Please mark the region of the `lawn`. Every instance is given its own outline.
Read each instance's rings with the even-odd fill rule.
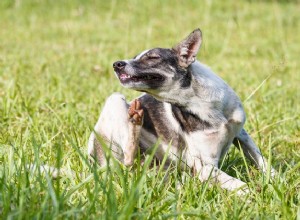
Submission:
[[[300,70],[299,60],[300,44],[300,3],[296,1],[257,0],[241,1],[179,1],[143,1],[131,0],[127,1],[65,0],[58,1],[44,0],[1,0],[0,7],[0,218],[9,219],[201,219],[300,219]],[[122,88],[113,73],[112,63],[117,60],[130,58],[147,48],[173,46],[198,26],[203,31],[203,44],[198,59],[207,64],[233,87],[243,102],[247,115],[246,128],[262,151],[278,172],[278,176],[271,179],[258,171],[233,147],[222,162],[222,170],[247,182],[251,190],[249,194],[242,197],[223,190],[217,186],[211,187],[185,172],[181,172],[175,167],[166,171],[146,167],[152,156],[147,157],[145,167],[140,167],[138,160],[134,168],[128,169],[113,160],[108,168],[98,168],[88,162],[87,149],[87,140],[100,113],[106,98],[113,92],[122,92],[130,101],[140,93]],[[62,167],[65,171],[61,178],[52,179],[49,174],[26,168],[30,164]]]

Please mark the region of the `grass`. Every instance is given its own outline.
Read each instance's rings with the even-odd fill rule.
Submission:
[[[300,156],[299,87],[300,79],[299,67],[300,5],[298,1],[167,1],[116,1],[85,1],[1,0],[0,5],[0,206],[1,219],[170,219],[300,219]],[[99,169],[89,164],[86,152],[87,139],[96,121],[105,100],[112,92],[119,91],[131,99],[140,94],[122,88],[113,74],[112,61],[132,57],[144,49],[158,46],[171,47],[199,26],[204,34],[204,43],[198,58],[208,65],[231,85],[242,99],[248,116],[246,128],[267,158],[272,159],[272,164],[281,176],[270,180],[246,162],[238,151],[232,148],[222,163],[222,170],[249,183],[252,192],[244,198],[216,187],[210,187],[185,173],[173,168],[166,171],[137,166],[130,170],[113,161],[108,169]],[[26,169],[27,164],[44,164],[64,168],[68,172],[61,178],[54,180],[47,174]],[[181,179],[186,179],[180,189]]]

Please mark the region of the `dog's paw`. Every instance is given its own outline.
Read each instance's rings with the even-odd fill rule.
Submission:
[[[128,115],[129,121],[135,125],[142,125],[143,121],[144,113],[143,109],[142,109],[140,101],[137,99],[136,99],[132,101],[128,110]]]

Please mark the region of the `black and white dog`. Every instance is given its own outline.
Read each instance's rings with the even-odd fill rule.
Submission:
[[[258,148],[243,128],[245,121],[245,114],[240,100],[233,90],[220,78],[216,75],[206,66],[195,59],[201,45],[202,35],[200,29],[196,29],[185,39],[172,49],[155,48],[141,53],[132,59],[114,62],[113,67],[116,75],[124,87],[146,93],[128,104],[122,94],[112,94],[107,100],[99,119],[89,140],[88,153],[97,159],[101,165],[106,165],[106,160],[101,145],[95,136],[99,135],[108,142],[114,156],[126,165],[132,165],[137,149],[144,151],[152,147],[159,142],[159,147],[155,155],[156,159],[161,161],[167,151],[168,164],[180,159],[186,166],[192,168],[203,182],[210,178],[220,184],[222,188],[233,190],[244,187],[245,183],[225,173],[217,168],[220,160],[228,150],[232,143],[237,147],[241,146],[246,157],[253,161],[256,166],[266,172],[267,166],[266,161],[261,154]]]

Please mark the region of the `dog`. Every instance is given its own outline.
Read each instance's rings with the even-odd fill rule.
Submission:
[[[102,112],[89,139],[88,154],[92,156],[103,166],[107,163],[101,143],[97,140],[97,136],[101,136],[107,143],[114,157],[129,167],[133,164],[137,150],[144,152],[159,142],[159,146],[154,157],[160,162],[167,153],[167,164],[171,164],[180,160],[186,166],[192,169],[202,182],[211,179],[225,189],[232,190],[247,188],[246,183],[225,173],[218,168],[220,159],[225,155],[232,143],[243,151],[244,155],[252,161],[261,171],[266,172],[268,165],[258,148],[243,127],[246,119],[245,113],[241,101],[235,93],[221,78],[214,74],[210,68],[195,59],[202,44],[202,33],[200,29],[196,29],[182,41],[171,49],[157,48],[144,51],[130,60],[116,61],[113,65],[114,72],[123,87],[143,92],[141,96],[128,103],[122,94],[114,93],[107,99]]]

